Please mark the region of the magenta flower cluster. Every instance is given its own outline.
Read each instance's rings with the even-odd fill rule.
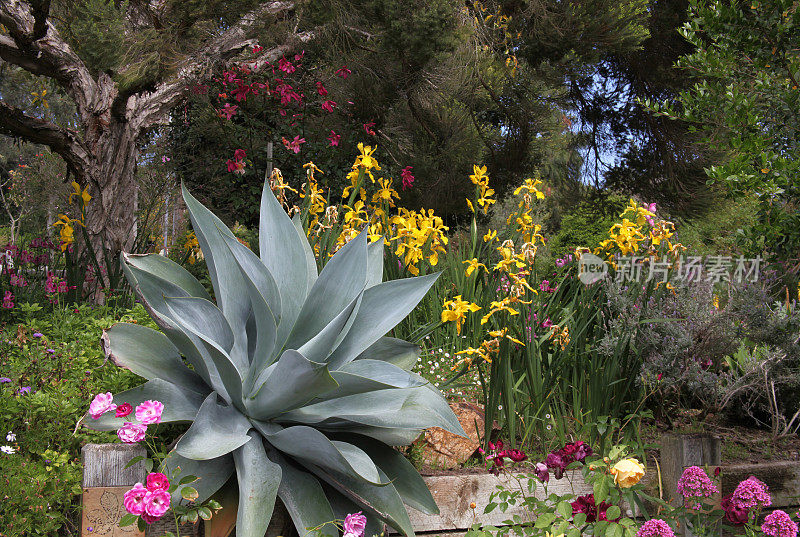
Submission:
[[[170,483],[166,475],[157,472],[148,474],[145,487],[140,483],[136,483],[133,488],[126,492],[123,497],[123,503],[126,510],[133,515],[140,516],[147,524],[151,524],[162,517],[170,507],[171,497],[169,490]]]
[[[657,519],[652,519],[643,523],[637,532],[635,537],[675,537],[675,535],[668,523],[663,520]]]
[[[751,476],[739,483],[731,497],[731,502],[737,509],[750,510],[762,509],[771,505],[771,499],[767,485],[754,476]]]
[[[132,444],[144,440],[147,429],[147,425],[160,423],[164,407],[162,402],[151,400],[147,400],[138,405],[135,409],[128,403],[117,405],[113,402],[113,395],[109,392],[97,394],[90,404],[89,413],[93,419],[98,419],[105,413],[109,411],[115,411],[115,417],[125,417],[133,412],[138,423],[126,421],[117,431],[117,436],[122,442]]]
[[[776,510],[765,517],[764,522],[761,527],[762,532],[769,537],[797,537],[798,533],[798,525],[793,521],[787,513],[781,510]]]
[[[718,488],[714,484],[703,469],[697,466],[692,466],[685,469],[678,481],[677,486],[677,491],[684,499],[684,503],[687,508],[695,510],[699,510],[701,506],[700,500],[704,498],[710,498],[719,492]]]

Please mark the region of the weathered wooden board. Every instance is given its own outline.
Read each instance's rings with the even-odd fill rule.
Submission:
[[[723,466],[721,474],[722,482],[722,495],[728,495],[734,491],[739,482],[751,476],[755,476],[768,485],[772,499],[772,507],[777,508],[795,507],[800,503],[800,461],[780,461],[761,464],[747,464]]]
[[[127,486],[117,486],[115,487],[93,487],[84,489],[82,497],[82,537],[144,537],[144,532],[139,531],[135,524],[123,528],[119,528],[119,521],[126,512],[123,503],[123,495],[131,487]]]
[[[500,486],[508,490],[523,490],[527,493],[527,479],[519,476],[480,474],[465,475],[430,476],[423,477],[440,509],[440,515],[427,515],[412,508],[408,508],[410,518],[415,531],[422,532],[460,530],[466,530],[477,521],[483,525],[499,525],[516,515],[526,519],[529,515],[520,506],[511,507],[504,513],[498,508],[488,514],[483,513],[491,494]],[[580,495],[590,493],[592,489],[583,483],[579,472],[573,472],[572,479],[575,485],[575,490],[566,477],[561,480],[551,479],[548,485],[548,493],[564,494],[573,493]],[[543,485],[536,480],[535,496],[542,499],[545,495]],[[477,505],[474,510],[469,507],[473,502]]]
[[[81,450],[83,470],[83,488],[96,487],[126,486],[130,487],[137,482],[143,482],[147,474],[143,462],[139,462],[127,468],[128,463],[135,457],[140,456],[144,457],[147,453],[145,448],[137,444],[86,444]]]

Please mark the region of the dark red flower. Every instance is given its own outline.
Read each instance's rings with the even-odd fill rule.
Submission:
[[[749,513],[748,509],[737,507],[732,501],[732,493],[721,499],[721,507],[724,512],[724,517],[726,521],[732,525],[737,526],[743,525],[748,521]]]
[[[118,417],[124,417],[129,415],[133,410],[132,406],[128,403],[122,403],[117,406],[115,416]]]
[[[519,462],[523,461],[527,459],[527,455],[523,451],[515,449],[510,449],[505,451],[505,455],[509,458],[514,462]]]
[[[234,159],[237,160],[243,160],[246,156],[246,151],[243,149],[236,149],[234,153]]]
[[[321,81],[317,81],[316,84],[317,91],[320,96],[326,96],[328,93],[327,89],[326,89]]]
[[[341,68],[336,71],[336,75],[337,75],[345,79],[350,75],[352,71],[347,68],[346,66],[342,66]]]
[[[578,513],[582,513],[586,514],[586,522],[589,523],[595,522],[599,520],[607,520],[606,512],[611,505],[604,501],[597,505],[596,505],[593,493],[577,497],[575,501],[571,503],[573,511],[573,516]],[[618,518],[613,521],[619,521],[619,516]]]

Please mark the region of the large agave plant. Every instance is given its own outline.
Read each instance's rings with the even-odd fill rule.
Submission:
[[[192,423],[165,461],[167,471],[181,466],[182,473],[201,477],[195,486],[201,503],[222,487],[235,473],[239,492],[237,537],[263,537],[278,496],[284,504],[300,533],[362,508],[370,521],[367,531],[378,532],[381,520],[407,536],[414,535],[404,503],[429,514],[439,512],[427,488],[413,466],[391,447],[411,443],[425,427],[438,426],[463,436],[464,432],[440,393],[421,377],[409,372],[420,351],[416,345],[384,335],[410,312],[434,283],[436,275],[382,282],[383,242],[368,244],[365,232],[344,246],[317,275],[315,257],[298,223],[290,220],[266,184],[261,198],[260,257],[238,241],[229,229],[184,189],[183,195],[201,248],[207,262],[216,300],[183,268],[160,255],[123,255],[122,264],[127,278],[163,333],[134,324],[117,324],[102,335],[107,354],[116,364],[149,379],[145,384],[115,396],[115,402],[136,405],[151,398],[165,403],[162,421]],[[85,420],[93,429],[114,430],[125,422],[109,413],[97,420]],[[334,526],[323,526],[322,534],[336,534]]]

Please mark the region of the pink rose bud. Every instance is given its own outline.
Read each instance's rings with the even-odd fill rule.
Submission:
[[[131,444],[140,442],[145,439],[145,434],[147,429],[147,425],[129,422],[125,422],[123,426],[117,431],[117,435],[122,442]]]
[[[136,407],[135,416],[137,420],[146,425],[160,423],[164,405],[160,401],[147,400]]]
[[[123,497],[123,503],[126,510],[130,513],[138,516],[144,514],[144,499],[148,491],[141,483],[136,483],[133,488],[126,492]]]
[[[98,419],[101,415],[110,410],[115,410],[116,406],[113,402],[113,396],[110,391],[104,394],[102,393],[96,395],[90,404],[89,411],[93,419]]]

